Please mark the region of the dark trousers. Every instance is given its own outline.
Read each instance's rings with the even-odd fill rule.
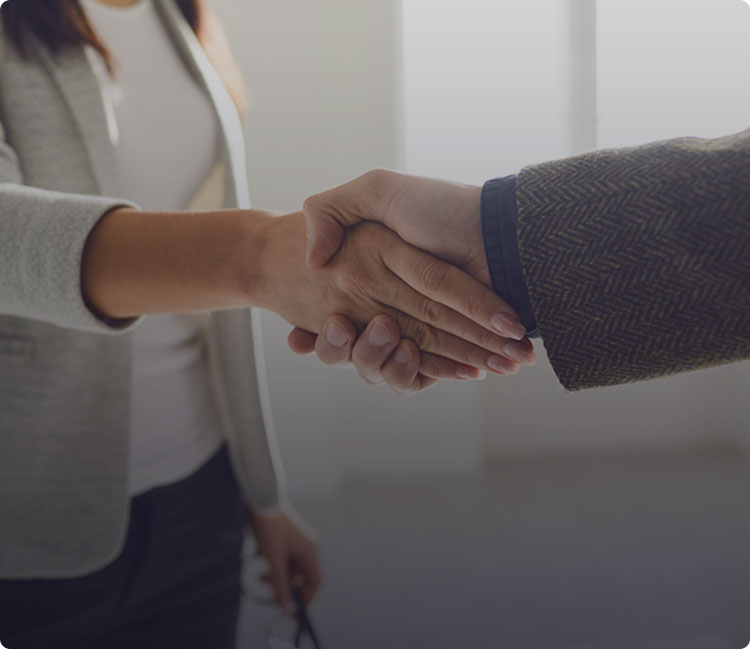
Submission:
[[[115,561],[98,572],[78,578],[57,580],[0,580],[0,641],[9,649],[131,649],[136,647],[140,649],[234,649],[241,592],[241,559],[244,527],[248,517],[231,470],[225,446],[196,472],[181,481],[152,490],[132,499],[130,524],[124,549]]]

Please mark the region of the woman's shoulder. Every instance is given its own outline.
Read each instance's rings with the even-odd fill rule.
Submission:
[[[0,69],[10,64],[27,63],[34,60],[37,46],[31,33],[14,18],[10,11],[9,4],[5,3],[0,10]]]

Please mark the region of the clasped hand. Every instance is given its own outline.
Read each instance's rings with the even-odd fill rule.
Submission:
[[[369,384],[387,383],[400,393],[414,393],[443,378],[474,380],[488,371],[500,374],[516,374],[521,363],[533,364],[537,358],[515,311],[491,290],[481,233],[479,208],[480,188],[376,170],[338,188],[311,198],[305,203],[306,240],[299,239],[300,215],[294,215],[277,226],[288,228],[288,235],[275,238],[286,243],[286,251],[268,250],[289,260],[306,254],[307,268],[290,265],[289,270],[299,276],[285,279],[285,286],[294,286],[295,299],[271,307],[296,326],[289,338],[290,347],[299,354],[317,351],[320,360],[332,366],[352,362]]]

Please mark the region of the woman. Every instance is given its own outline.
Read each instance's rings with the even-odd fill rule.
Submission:
[[[249,209],[239,113],[243,110],[245,93],[216,19],[200,0],[11,0],[2,7],[3,35],[0,39],[0,351],[0,640],[9,647],[233,647],[240,592],[240,558],[244,524],[251,523],[260,550],[269,562],[276,603],[287,606],[293,581],[309,602],[320,586],[319,559],[312,535],[286,502],[260,363],[250,306],[269,308],[303,329],[318,333],[328,313],[345,313],[361,327],[379,312],[391,313],[410,340],[401,344],[406,359],[421,353],[420,371],[425,381],[446,376],[474,379],[499,354],[518,323],[512,310],[478,282],[414,249],[380,226],[358,227],[327,268],[311,271],[304,266],[305,231],[301,213],[278,217]],[[492,327],[499,313],[507,315],[505,328]],[[450,291],[430,280],[448,276]],[[322,331],[333,342],[338,334],[334,325]]]

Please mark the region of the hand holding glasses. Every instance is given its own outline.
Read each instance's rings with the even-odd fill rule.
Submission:
[[[268,649],[323,649],[309,614],[302,591],[294,584],[291,589],[294,606],[294,613],[282,611],[266,593],[259,593],[256,587],[255,592],[246,593],[251,600],[265,607],[273,607],[274,611],[264,630],[263,636]]]

